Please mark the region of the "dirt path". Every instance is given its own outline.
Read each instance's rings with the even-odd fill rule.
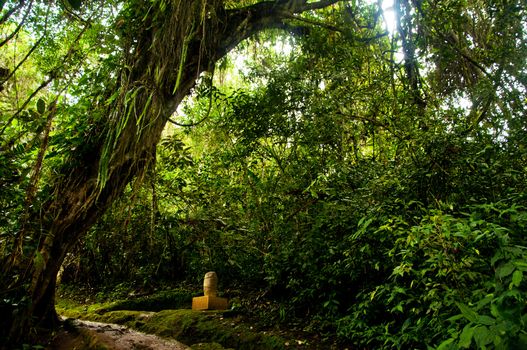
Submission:
[[[78,348],[87,341],[101,345],[113,350],[180,350],[189,349],[189,347],[177,341],[164,339],[157,336],[143,333],[135,331],[123,326],[118,325],[80,320],[75,320],[71,323],[80,331],[76,334],[66,330],[59,332],[48,350],[69,350]]]

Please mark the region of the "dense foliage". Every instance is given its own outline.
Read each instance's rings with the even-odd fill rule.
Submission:
[[[280,31],[264,31],[218,63],[213,72],[202,74],[197,85],[173,118],[176,126],[167,127],[155,153],[156,164],[132,183],[66,258],[60,275],[64,284],[82,284],[94,289],[128,288],[141,291],[189,282],[199,286],[204,271],[215,270],[224,288],[259,291],[282,306],[267,317],[282,321],[302,317],[306,327],[358,348],[479,348],[518,349],[527,347],[527,242],[524,234],[527,227],[527,7],[522,1],[414,1],[400,0],[384,11],[379,4],[351,1],[296,19],[295,37]],[[2,121],[3,128],[0,179],[2,208],[6,214],[0,218],[0,236],[24,229],[26,215],[53,194],[44,186],[37,192],[35,183],[55,177],[54,169],[75,160],[64,157],[65,149],[76,149],[87,158],[92,150],[84,148],[86,135],[100,126],[97,113],[90,113],[94,103],[109,104],[116,98],[98,90],[118,65],[111,47],[113,37],[109,35],[90,57],[92,64],[73,74],[64,103],[51,102],[63,87],[59,84],[14,114],[8,107],[16,98],[4,92]],[[53,56],[45,50],[20,73],[25,85],[19,93],[31,94]],[[398,20],[392,28],[386,20],[390,12]],[[70,56],[60,62],[75,66]],[[13,249],[1,241],[2,252]]]

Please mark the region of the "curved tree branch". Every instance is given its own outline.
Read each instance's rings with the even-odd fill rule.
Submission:
[[[208,57],[201,57],[202,46],[200,35],[196,35],[197,39],[190,43],[188,49],[189,55],[196,54],[199,59],[199,66],[195,73],[197,77],[201,72],[212,68],[217,60],[224,56],[242,41],[263,30],[270,29],[283,29],[294,35],[302,35],[308,31],[309,26],[293,25],[287,22],[293,20],[300,21],[299,17],[294,15],[309,11],[322,9],[338,3],[348,2],[350,0],[325,0],[309,3],[305,0],[277,0],[275,1],[264,1],[245,7],[228,10],[220,7],[215,9],[218,21],[221,25],[218,31],[214,33],[215,37],[213,45],[206,49]],[[171,115],[176,109],[182,97],[178,93],[172,94],[167,102],[166,114]],[[312,26],[320,26],[332,30],[338,30],[338,28],[310,20],[301,20]],[[189,90],[195,82],[189,82],[188,86],[177,90],[181,91]],[[192,63],[188,62],[184,65],[188,68]],[[178,125],[173,120],[169,122]]]
[[[226,25],[219,41],[216,52],[216,57],[221,57],[231,50],[240,42],[265,29],[276,29],[289,28],[288,24],[283,21],[290,19],[300,20],[295,14],[326,8],[340,2],[345,2],[349,0],[322,0],[315,2],[309,3],[305,0],[280,0],[278,1],[266,1],[257,3],[247,7],[234,10],[225,11],[225,16],[220,21]],[[309,23],[313,25],[322,25],[319,23]],[[330,29],[335,30],[335,28]]]

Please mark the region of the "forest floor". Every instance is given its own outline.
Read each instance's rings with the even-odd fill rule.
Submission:
[[[189,349],[189,347],[175,340],[164,339],[158,336],[143,333],[132,330],[127,327],[114,324],[96,322],[81,320],[72,320],[69,327],[61,330],[56,334],[47,350],[65,350],[95,348],[105,348],[109,350],[180,350]]]
[[[329,338],[315,331],[308,331],[309,325],[301,320],[287,323],[282,319],[293,316],[280,311],[279,307],[266,300],[259,300],[253,296],[249,299],[231,298],[230,310],[218,311],[194,311],[189,309],[193,294],[187,290],[167,290],[143,296],[128,297],[115,301],[97,303],[92,299],[74,298],[66,293],[60,293],[56,309],[66,320],[62,331],[57,334],[49,349],[54,350],[81,349],[106,349],[117,350],[140,349],[189,349],[198,350],[247,349],[271,350],[276,349],[301,349],[305,350],[318,349],[343,349],[347,347],[338,346]],[[229,295],[236,294],[230,291]]]

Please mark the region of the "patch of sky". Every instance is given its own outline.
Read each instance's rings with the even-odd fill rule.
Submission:
[[[385,29],[392,35],[396,32],[397,28],[397,17],[396,12],[394,6],[394,0],[384,0],[380,2],[382,7],[383,13],[382,11],[385,27]]]

